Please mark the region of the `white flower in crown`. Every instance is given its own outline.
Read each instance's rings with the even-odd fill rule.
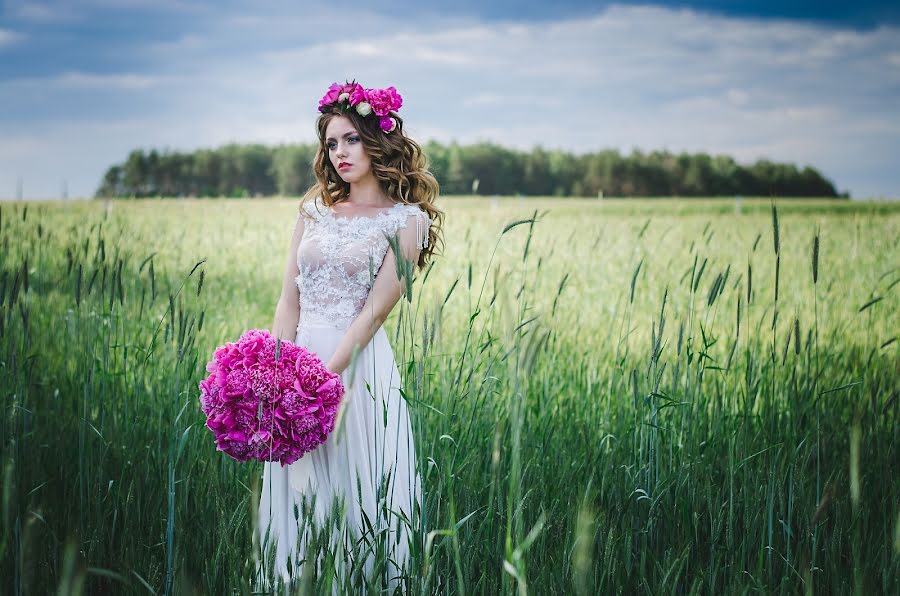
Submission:
[[[358,114],[364,117],[370,114],[372,111],[371,105],[367,102],[363,101],[356,105],[356,110]]]
[[[340,102],[344,102],[348,100],[350,95],[346,92],[339,94],[338,101]]]

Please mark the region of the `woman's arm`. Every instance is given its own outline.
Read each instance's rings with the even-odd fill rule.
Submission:
[[[298,215],[291,241],[283,278],[282,290],[276,307],[271,332],[274,337],[293,342],[296,338],[296,328],[299,322],[300,312],[299,290],[296,284],[295,278],[299,273],[297,259],[297,253],[304,230],[304,219],[303,215]]]
[[[328,370],[340,375],[348,366],[355,348],[363,349],[385,321],[402,294],[402,286],[397,274],[396,257],[393,249],[389,246],[361,312],[354,320],[339,343],[327,365]],[[416,214],[408,218],[406,225],[399,232],[399,243],[403,257],[413,263],[417,261],[420,250],[419,245],[420,241],[417,237]]]

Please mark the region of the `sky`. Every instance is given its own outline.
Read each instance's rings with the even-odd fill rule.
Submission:
[[[724,153],[746,164],[762,158],[814,167],[854,198],[900,198],[900,9],[890,2],[760,2],[703,0],[636,4],[557,0],[553,2],[461,0],[439,2],[349,3],[258,1],[120,0],[40,1],[0,0],[0,198],[15,198],[20,185],[25,198],[92,197],[107,167],[123,161],[131,149],[190,150],[233,142],[312,143],[318,101],[331,83],[355,79],[367,87],[395,86],[403,98],[404,129],[417,140],[468,143],[488,141],[526,151],[536,146],[581,153],[609,148]]]

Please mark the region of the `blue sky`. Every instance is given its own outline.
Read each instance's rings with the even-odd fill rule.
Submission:
[[[25,197],[59,197],[64,183],[70,196],[91,196],[106,168],[137,148],[188,150],[231,142],[312,142],[317,101],[331,82],[355,78],[370,88],[394,85],[405,98],[401,114],[415,139],[468,142],[487,140],[526,150],[536,145],[579,152],[609,148],[727,153],[746,163],[764,157],[815,167],[856,198],[900,195],[900,28],[900,9],[887,2],[718,2],[710,0],[638,4],[558,0],[554,2],[494,1],[401,2],[382,9],[365,3],[258,2],[165,0],[89,0],[64,2],[8,0],[0,5],[0,198],[13,197],[21,178]]]

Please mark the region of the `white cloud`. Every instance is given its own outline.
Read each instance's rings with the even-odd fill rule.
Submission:
[[[66,88],[99,88],[138,89],[146,89],[159,83],[160,77],[143,75],[135,73],[123,73],[103,74],[87,73],[75,71],[65,73],[48,80],[48,84]]]
[[[7,29],[0,28],[0,48],[18,43],[26,38],[25,34]]]
[[[159,85],[166,80],[165,77],[145,75],[136,73],[92,73],[77,71],[70,71],[59,74],[45,77],[26,77],[10,79],[4,82],[0,82],[0,89],[6,89],[12,91],[19,89],[35,89],[47,91],[56,90],[71,90],[75,89],[88,90],[142,90]]]
[[[73,192],[92,193],[105,168],[138,145],[189,149],[232,141],[287,142],[312,140],[317,101],[331,82],[354,78],[371,87],[395,85],[405,99],[401,113],[410,132],[419,138],[466,142],[488,140],[524,149],[538,145],[580,152],[610,147],[727,153],[747,162],[762,157],[814,166],[855,195],[900,194],[900,177],[893,173],[892,155],[900,151],[900,29],[888,26],[862,31],[811,23],[716,16],[691,10],[613,6],[593,17],[533,23],[488,23],[432,16],[422,22],[398,24],[394,18],[368,11],[354,16],[367,27],[345,34],[343,12],[325,7],[282,15],[225,15],[212,28],[135,49],[157,65],[154,71],[98,75],[80,71],[65,72],[44,83],[65,102],[65,88],[134,90],[168,107],[153,118],[136,111],[128,127],[117,129],[115,121],[79,122],[76,113],[58,123],[74,138],[90,138],[92,162],[85,156]],[[63,161],[65,141],[51,121],[39,126],[18,129],[20,139],[46,139],[44,150],[54,164]],[[38,178],[40,165],[24,164],[11,152],[12,165],[0,165],[0,196],[11,193],[3,175],[17,163]]]
[[[7,9],[9,15],[17,19],[37,23],[56,23],[68,21],[77,20],[77,14],[74,7],[70,4],[64,4],[56,3],[52,5],[47,3],[27,1],[29,2],[11,2]]]
[[[90,4],[104,8],[120,9],[139,8],[150,8],[189,12],[204,11],[207,9],[198,3],[181,0],[84,0],[86,4]]]

